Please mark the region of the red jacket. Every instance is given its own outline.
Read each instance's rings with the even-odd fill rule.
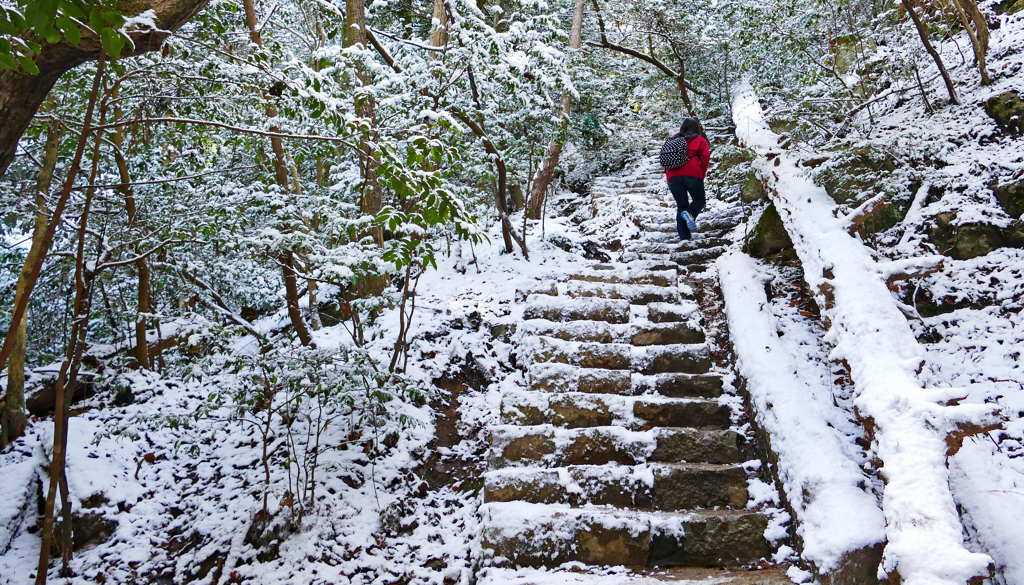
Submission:
[[[710,151],[708,143],[703,137],[698,135],[688,142],[688,154],[689,160],[681,167],[673,169],[666,169],[666,181],[678,176],[688,176],[692,177],[705,178],[710,161]]]

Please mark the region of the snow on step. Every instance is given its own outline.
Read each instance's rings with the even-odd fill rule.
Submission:
[[[571,392],[634,395],[653,394],[677,398],[713,398],[721,395],[723,386],[721,378],[713,375],[665,374],[647,376],[623,370],[615,370],[580,368],[561,363],[540,363],[531,365],[528,370],[531,390],[543,392]]]
[[[699,323],[701,318],[698,307],[694,304],[683,304],[683,305],[664,303],[649,303],[647,306],[647,319],[654,323],[665,323],[686,321]]]
[[[670,257],[672,261],[676,262],[681,265],[702,264],[718,258],[726,251],[725,247],[720,246],[718,247],[697,249],[692,251],[680,252],[672,253]]]
[[[557,283],[550,281],[539,281],[532,283],[527,283],[516,289],[515,294],[515,298],[516,302],[522,302],[533,295],[554,296],[558,296]]]
[[[632,304],[646,304],[652,302],[663,302],[668,303],[679,302],[681,298],[679,289],[673,287],[637,284],[612,284],[601,282],[572,281],[567,284],[566,293],[570,298],[582,298],[595,297],[607,299],[626,299]]]
[[[698,322],[692,320],[662,323],[644,322],[635,322],[628,324],[612,324],[600,321],[573,321],[561,323],[538,319],[523,322],[522,329],[524,333],[530,335],[550,337],[566,341],[606,343],[622,343],[640,346],[650,345],[689,344],[704,343],[705,335]]]
[[[740,566],[770,555],[771,549],[763,535],[768,520],[760,514],[742,511],[702,511],[682,513],[591,510],[551,505],[516,502],[483,504],[481,511],[484,521],[483,546],[494,565],[537,566],[553,567],[572,561],[593,564],[637,566]]]
[[[650,238],[645,238],[640,241],[629,246],[629,251],[641,254],[667,254],[671,256],[682,253],[692,252],[729,245],[728,240],[714,236],[703,239],[696,239],[680,242],[673,226],[673,233]]]
[[[594,427],[579,429],[563,429],[549,425],[525,426],[497,425],[492,427],[490,461],[493,468],[533,466],[558,467],[570,465],[603,465],[609,463],[633,465],[649,462],[665,462],[738,463],[742,461],[744,437],[735,431],[686,428],[660,428],[644,431],[633,431],[617,426]]]
[[[640,270],[620,269],[612,265],[597,265],[601,267],[569,274],[567,279],[572,280],[616,284],[651,285],[663,287],[674,286],[678,279],[678,272],[673,265],[672,269],[652,270]]]
[[[518,354],[524,358],[521,363],[526,366],[531,363],[557,362],[587,368],[614,369],[627,369],[644,374],[677,373],[706,373],[712,368],[708,348],[705,344],[685,344],[634,346],[624,344],[594,343],[565,341],[549,337],[538,336],[526,339],[519,345]]]
[[[577,321],[582,320],[603,321],[611,323],[628,323],[630,316],[629,302],[624,300],[618,300],[594,298],[576,299],[557,297],[547,297],[543,295],[530,295],[527,300],[527,305],[524,311],[524,319],[543,319],[551,321]]]
[[[573,466],[556,469],[527,469],[511,468],[485,473],[484,494],[485,502],[500,502],[521,501],[533,503],[570,505],[576,507],[592,505],[662,511],[717,508],[743,508],[748,500],[746,471],[740,465],[698,464],[657,464],[638,466]]]
[[[559,427],[574,428],[616,425],[639,430],[654,427],[706,427],[727,428],[730,423],[731,411],[729,407],[714,400],[687,398],[641,397],[584,393],[554,393],[523,391],[515,392],[509,391],[503,395],[501,403],[501,423],[527,426],[548,424]]]

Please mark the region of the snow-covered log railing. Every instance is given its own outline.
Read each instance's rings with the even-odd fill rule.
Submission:
[[[1002,416],[994,404],[957,404],[966,393],[954,388],[925,388],[919,376],[925,364],[924,353],[887,284],[883,270],[860,240],[848,233],[848,219],[834,216],[835,202],[800,171],[795,158],[778,147],[778,136],[769,129],[751,85],[743,83],[734,92],[733,112],[739,140],[759,153],[758,170],[785,225],[829,329],[825,339],[834,347],[830,358],[846,362],[855,385],[855,407],[872,441],[872,454],[880,466],[880,474],[885,483],[882,501],[887,541],[878,577],[895,579],[903,585],[964,585],[975,577],[988,575],[993,561],[987,554],[968,551],[964,544],[962,528],[949,485],[948,455],[966,435],[999,426]],[[767,164],[768,153],[775,154]]]
[[[863,471],[844,448],[838,431],[827,423],[837,409],[827,389],[812,388],[797,375],[798,366],[781,344],[765,292],[763,275],[750,257],[739,251],[720,256],[717,264],[738,372],[744,379],[754,419],[773,455],[776,479],[781,486],[786,506],[794,517],[795,533],[799,541],[803,559],[811,564],[818,576],[833,584],[863,584],[874,577],[885,538],[885,520],[874,495],[864,490],[868,482]]]

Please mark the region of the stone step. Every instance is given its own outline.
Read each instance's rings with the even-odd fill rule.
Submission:
[[[632,431],[621,427],[609,426],[574,429],[564,429],[548,425],[528,426],[496,425],[491,428],[491,442],[490,461],[492,468],[513,467],[562,467],[572,465],[601,465],[612,463],[635,465],[650,462],[687,463],[738,463],[742,461],[743,436],[734,431],[687,428],[657,428],[645,431]]]
[[[489,567],[478,585],[536,585],[540,583],[563,583],[577,585],[664,585],[669,582],[678,585],[795,585],[787,575],[790,565],[784,564],[762,568],[760,564],[755,568],[741,567],[726,568],[714,567],[626,567],[607,574],[599,570],[591,573],[577,564],[570,564],[563,567],[543,570],[543,581],[524,579],[522,569],[511,567]]]
[[[654,323],[666,323],[688,321],[699,323],[702,318],[698,308],[693,304],[655,303],[649,303],[647,306],[647,316],[650,321]]]
[[[703,264],[708,263],[716,259],[723,254],[727,249],[723,246],[708,248],[699,248],[691,251],[677,252],[671,254],[671,260],[681,265]]]
[[[744,217],[741,213],[734,215],[728,215],[713,217],[701,217],[697,226],[703,231],[722,230],[730,230],[743,223]]]
[[[713,398],[723,395],[723,382],[721,377],[712,375],[700,375],[672,373],[662,374],[645,376],[636,374],[632,376],[632,390],[634,394],[657,394],[663,396],[677,398]]]
[[[626,370],[616,370],[581,368],[559,363],[542,363],[531,365],[528,370],[529,386],[530,390],[538,392],[576,392],[632,396],[648,394],[677,398],[715,398],[723,393],[723,383],[721,377],[710,375],[673,374],[648,375],[632,374]]]
[[[630,304],[643,305],[651,302],[678,303],[682,298],[679,289],[674,286],[670,287],[640,284],[615,284],[599,282],[569,281],[566,288],[566,295],[571,298],[587,298],[618,299],[627,300]]]
[[[637,322],[626,324],[613,324],[597,321],[554,322],[540,319],[524,321],[522,331],[528,335],[550,337],[565,341],[571,341],[601,343],[619,343],[640,346],[678,344],[699,344],[706,340],[698,320],[692,318],[697,311],[693,305],[690,320],[663,323]],[[656,311],[654,316],[658,317],[663,314]]]
[[[524,357],[518,362],[526,367],[531,363],[545,363],[550,362],[566,364],[586,368],[621,370],[630,370],[632,362],[630,346],[625,344],[578,342],[565,341],[549,337],[537,336],[522,340],[517,350],[518,355]]]
[[[632,346],[624,344],[607,343],[574,342],[541,336],[524,339],[518,348],[518,355],[524,358],[521,362],[523,368],[533,363],[555,362],[586,368],[629,370],[643,374],[682,373],[693,374],[707,373],[712,366],[706,344],[687,344]]]
[[[501,400],[500,415],[502,424],[511,424],[523,426],[550,425],[563,428],[579,428],[609,426],[614,425],[636,430],[644,430],[655,427],[729,428],[731,411],[728,407],[713,400],[683,398],[637,397],[610,394],[533,392],[527,391],[506,391]]]
[[[716,249],[721,246],[729,245],[729,241],[718,237],[710,237],[705,239],[697,238],[682,242],[679,241],[675,233],[666,235],[663,242],[643,240],[630,244],[629,251],[644,254],[668,254],[673,257],[678,254],[694,253],[708,249]]]
[[[678,279],[678,273],[674,266],[672,269],[650,270],[640,270],[620,269],[610,265],[598,265],[609,267],[598,269],[593,268],[588,270],[568,274],[567,278],[572,281],[579,281],[614,284],[651,285],[663,287],[676,286]]]
[[[538,567],[554,567],[573,561],[593,565],[660,566],[738,566],[753,563],[771,555],[773,549],[762,535],[767,527],[767,518],[759,513],[743,511],[649,512],[579,509],[563,506],[517,502],[494,502],[480,506],[485,528],[482,535],[483,547],[490,562],[497,566]]]
[[[558,296],[557,283],[553,281],[537,281],[522,285],[515,290],[515,302],[523,302],[532,295],[554,296]]]
[[[589,505],[664,511],[709,508],[724,508],[743,509],[747,502],[747,472],[739,465],[693,464],[654,464],[642,466],[573,466],[557,469],[508,469],[489,472],[485,475],[484,502],[501,502],[520,501],[542,504],[562,504],[578,507]]]
[[[557,297],[550,297],[543,295],[530,295],[527,299],[527,304],[524,310],[524,319],[542,319],[559,322],[588,320],[593,321],[602,321],[610,323],[627,323],[630,319],[629,301],[595,298],[577,299]]]
[[[675,373],[698,374],[707,373],[712,366],[707,346],[702,344],[682,344],[678,345],[658,345],[642,347],[634,347],[631,356],[631,370],[643,374],[656,374]]]

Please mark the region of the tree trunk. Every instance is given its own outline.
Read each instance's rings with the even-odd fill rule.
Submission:
[[[990,85],[991,81],[986,66],[986,53],[987,47],[983,45],[980,39],[980,29],[976,32],[971,26],[973,19],[969,17],[965,11],[964,6],[969,0],[953,0],[958,16],[966,31],[972,44],[981,78],[982,85]],[[987,46],[987,30],[986,32],[986,44]],[[983,16],[981,21],[984,22]]]
[[[49,472],[50,477],[48,492],[45,504],[38,570],[35,583],[41,585],[46,584],[48,563],[53,531],[56,493],[59,487],[62,501],[62,537],[61,542],[62,576],[70,576],[69,567],[72,553],[71,508],[66,476],[66,460],[70,403],[74,394],[88,330],[91,305],[92,285],[96,275],[93,269],[87,269],[85,240],[88,234],[88,223],[95,189],[87,188],[78,224],[74,282],[75,286],[75,296],[73,316],[66,354],[56,382],[56,399],[54,417],[53,454]],[[94,184],[98,174],[103,130],[95,132],[92,165],[89,183]],[[102,82],[104,61],[102,54],[98,64],[91,102],[95,99]],[[100,107],[100,126],[104,123],[106,105]],[[83,131],[82,138],[87,137],[90,132]]]
[[[17,145],[23,133],[56,82],[65,72],[85,62],[97,59],[101,50],[100,38],[85,30],[77,48],[65,39],[55,45],[43,42],[40,54],[30,56],[41,71],[37,76],[29,75],[19,70],[0,69],[0,176],[2,176],[14,158]],[[191,18],[206,4],[207,0],[155,0],[145,5],[156,12],[156,30],[130,34],[136,49],[123,51],[122,56],[129,56],[157,50],[168,36]]]
[[[692,116],[693,108],[687,89],[687,84],[684,73],[680,73],[676,78],[677,85],[680,92],[680,97],[687,109],[687,114]],[[679,66],[682,66],[681,62]]]
[[[279,259],[283,270],[286,294],[286,300],[287,308],[290,319],[302,345],[306,346],[310,345],[312,341],[310,333],[303,320],[299,306],[299,295],[297,283],[297,276],[294,267],[293,252],[285,251],[280,254]]]
[[[311,336],[299,310],[298,301],[297,278],[294,267],[293,252],[289,250],[279,252],[278,257],[285,286],[286,302],[289,317],[293,327],[303,346],[311,344]],[[276,182],[284,193],[288,191],[288,173],[285,153],[281,136],[273,136],[271,140],[271,146],[274,153],[274,165]],[[246,24],[250,32],[250,39],[258,47],[262,49],[263,43],[259,30],[253,0],[243,0]],[[277,116],[277,111],[274,106],[268,104],[266,110],[268,118],[273,118]],[[270,130],[274,132],[280,132],[279,128],[271,125]]]
[[[448,17],[445,4],[445,0],[433,0],[433,11],[432,20],[436,22],[431,31],[431,45],[437,47],[446,46],[449,40],[448,29]],[[428,52],[428,55],[432,54]]]
[[[527,213],[530,219],[540,219],[542,214],[544,200],[551,180],[558,163],[563,146],[566,139],[572,102],[572,97],[568,93],[562,96],[563,117],[558,131],[549,144],[548,154],[543,162],[535,180],[530,195]],[[570,48],[576,50],[580,48],[582,33],[582,22],[586,0],[575,0],[570,36]]]
[[[37,178],[36,187],[34,228],[31,246],[19,276],[15,296],[16,306],[27,289],[32,267],[42,251],[48,221],[47,212],[47,203],[58,153],[60,127],[58,121],[51,121],[48,125],[42,167]],[[16,329],[16,335],[11,354],[5,405],[0,415],[0,447],[5,446],[22,435],[26,424],[24,391],[27,333],[27,313],[20,321]]]
[[[135,356],[141,368],[152,369],[148,348],[146,314],[151,313],[150,298],[150,270],[146,258],[141,258],[135,263],[138,276],[137,303],[137,316],[135,326]],[[124,196],[129,230],[138,226],[138,213],[128,165],[123,152],[123,141],[124,127],[117,127],[112,139],[115,146],[114,155],[122,185],[121,190]],[[114,112],[115,121],[120,121],[123,115],[119,105]],[[137,245],[133,248],[137,255],[141,255],[142,251],[141,246]],[[116,88],[112,97],[117,98],[118,94]]]
[[[940,56],[931,43],[928,37],[927,30],[916,11],[913,0],[900,0],[903,4],[914,23],[923,45],[936,64],[945,83],[952,104],[959,104],[959,100],[956,94],[955,87],[951,78],[948,73]]]
[[[983,51],[987,56],[987,51],[989,47],[989,29],[987,21],[985,17],[978,7],[976,0],[960,0],[960,4],[974,23],[976,32]]]
[[[80,169],[80,165],[89,136],[92,131],[92,118],[103,74],[104,59],[102,52],[99,58],[96,72],[75,154],[72,160],[60,194],[55,204],[51,206],[52,214],[47,224],[39,255],[30,263],[26,261],[27,277],[19,280],[19,286],[24,285],[22,294],[16,296],[16,300],[12,311],[10,324],[3,345],[0,349],[0,372],[4,368],[11,353],[20,323],[24,317],[31,294],[39,277],[43,263],[51,245],[57,227],[60,223],[61,219]]]
[[[375,104],[372,95],[363,94],[356,97],[356,109],[359,117],[368,121],[369,125],[360,143],[360,159],[362,172],[365,183],[360,200],[360,212],[374,217],[380,212],[382,205],[382,188],[378,180],[377,169],[379,165],[373,145],[377,139],[375,124]],[[344,39],[344,47],[357,46],[369,48],[364,0],[346,0],[346,33]],[[360,62],[356,62],[356,77],[363,86],[371,85],[372,80]],[[373,227],[370,233],[378,246],[383,246],[383,230],[379,227]]]

